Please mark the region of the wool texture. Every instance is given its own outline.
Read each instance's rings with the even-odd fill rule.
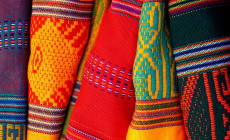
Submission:
[[[130,125],[129,130],[127,136],[127,140],[150,140],[154,139],[165,140],[175,139],[184,140],[186,139],[181,110],[179,100],[180,102],[179,94],[177,89],[175,73],[175,62],[172,54],[172,50],[169,37],[170,35],[167,24],[168,13],[166,7],[168,3],[160,2],[144,2],[140,19],[140,21],[138,40],[136,56],[135,58],[133,72],[133,81],[135,89],[135,95],[136,99],[135,108],[132,121]]]
[[[173,53],[175,57],[179,88],[181,103],[186,134],[189,140],[205,139],[210,140],[230,140],[230,59],[230,27],[229,29],[230,21],[228,20],[230,17],[230,1],[218,0],[207,1],[207,0],[194,1],[184,0],[186,1],[174,0],[169,0],[170,27],[172,40]]]
[[[106,11],[102,19],[101,26],[94,46],[87,59],[84,69],[84,73],[82,83],[77,101],[72,112],[66,134],[66,139],[125,139],[134,109],[134,105],[135,101],[134,96],[134,89],[132,81],[132,71],[136,50],[136,46],[140,13],[141,11],[142,3],[136,1],[124,0],[114,0]]]
[[[6,1],[2,0],[0,2],[0,64],[0,140],[22,140],[26,139],[26,133],[27,111],[27,95],[28,91],[27,74],[27,69],[29,54],[29,22],[31,11],[31,0],[10,0]]]
[[[76,101],[79,94],[81,84],[83,75],[83,71],[86,61],[86,59],[94,46],[98,33],[101,24],[102,18],[105,12],[108,8],[110,3],[110,0],[95,0],[94,2],[94,6],[92,15],[90,33],[91,31],[89,38],[88,43],[86,47],[80,63],[77,74],[77,79],[75,83],[74,89],[70,100],[68,111],[65,121],[65,124],[62,133],[62,137],[64,138],[65,136],[71,114]]]
[[[31,51],[28,69],[29,93],[29,106],[27,132],[27,139],[49,140],[50,139],[54,140],[59,139],[65,118],[66,111],[76,78],[76,73],[85,47],[87,42],[90,24],[90,20],[93,7],[93,1],[89,0],[90,1],[54,0],[33,0],[32,6],[31,29],[30,36],[31,34]]]

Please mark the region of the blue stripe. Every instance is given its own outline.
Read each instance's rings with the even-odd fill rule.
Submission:
[[[214,48],[220,48],[225,45],[230,45],[229,42],[230,44],[230,40],[226,41],[213,44],[205,45],[201,47],[196,48],[192,48],[188,50],[183,50],[185,51],[181,50],[183,51],[176,53],[174,53],[175,58],[180,56],[183,55],[191,53],[190,55],[193,53],[204,50],[207,50],[211,48],[211,47]]]
[[[15,108],[11,107],[7,108],[9,107],[0,107],[0,113],[3,112],[26,112],[27,110],[27,108],[26,107],[22,108],[13,107]]]
[[[28,97],[24,95],[10,94],[0,94],[0,97],[25,97],[23,98]]]
[[[1,115],[0,120],[11,120],[20,121],[18,120],[24,121],[26,118],[27,120],[27,118],[26,114],[22,114],[18,115],[17,116],[13,114],[7,115],[0,114]]]
[[[16,103],[23,104],[27,104],[27,100],[23,99],[23,100],[18,99],[20,100],[15,99],[17,100],[11,99],[0,99],[0,104],[4,104],[2,105],[7,104],[18,104]]]
[[[192,65],[194,66],[187,66],[189,67],[184,66],[184,68],[179,70],[177,70],[177,72],[178,74],[182,72],[188,71],[189,69],[189,71],[197,69],[202,68],[209,66],[213,66],[212,65],[214,66],[218,64],[223,64],[227,62],[230,63],[230,56],[228,57],[217,60],[214,60],[210,62],[206,62],[202,64]]]

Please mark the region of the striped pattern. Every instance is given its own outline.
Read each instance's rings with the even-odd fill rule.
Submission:
[[[83,131],[76,129],[70,125],[68,127],[69,132],[68,130],[65,138],[68,140],[75,140],[70,137],[74,137],[80,139],[87,139],[90,140],[88,139],[93,140],[102,140],[94,136],[84,132],[85,131]]]
[[[26,121],[25,117],[26,119],[27,103],[27,98],[25,96],[19,95],[0,94],[0,122],[3,123],[25,123]]]
[[[65,117],[65,115],[66,109],[62,108],[54,108],[41,106],[33,104],[29,104],[28,120],[28,124],[27,128],[32,131],[49,134],[55,134],[59,133],[62,128],[63,121]]]
[[[217,6],[218,5],[222,5],[230,2],[227,0],[170,0],[169,3],[169,13],[171,16],[171,18],[176,16],[180,16],[180,14],[186,13],[197,10],[202,9],[209,7]]]
[[[135,19],[139,19],[140,18],[142,3],[131,0],[113,0],[111,6],[111,8],[112,12],[127,16]]]
[[[93,2],[92,0],[88,1],[67,0],[33,0],[32,13],[32,15],[48,16],[62,18],[82,20],[89,20],[91,16],[93,6]]]
[[[70,100],[70,105],[73,106],[74,106],[79,94],[81,83],[81,82],[76,81],[74,88],[74,90]]]
[[[177,75],[180,77],[197,73],[222,67],[229,66],[230,64],[230,37],[225,37],[227,38],[222,38],[204,42],[186,46],[187,47],[182,47],[174,50],[174,54],[177,66],[176,68],[177,72]]]
[[[11,48],[13,49],[17,47],[18,48],[23,48],[21,47],[28,48],[28,45],[29,25],[28,21],[22,20],[11,20],[9,21],[0,21],[0,50],[5,49]]]
[[[85,69],[83,77],[89,84],[93,85],[98,88],[99,88],[103,91],[106,91],[108,94],[115,93],[114,95],[119,97],[128,99],[128,100],[132,98],[132,93],[134,89],[132,82],[132,71],[124,68],[121,68],[117,65],[112,65],[111,62],[107,62],[103,59],[91,53],[88,58],[85,67]]]
[[[132,122],[131,123],[131,127],[135,129],[142,129],[142,130],[146,129],[150,129],[163,127],[179,125],[183,124],[182,115],[180,108],[179,98],[173,98],[169,99],[166,99],[146,101],[136,101],[136,108],[134,113]]]

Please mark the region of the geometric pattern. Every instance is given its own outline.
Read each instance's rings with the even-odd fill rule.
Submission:
[[[173,126],[180,126],[183,124],[182,117],[179,100],[179,96],[175,82],[175,62],[172,55],[172,49],[170,44],[168,28],[165,22],[165,3],[161,2],[147,2],[143,4],[143,6],[140,21],[140,27],[139,31],[137,51],[135,60],[134,65],[133,79],[135,88],[135,93],[136,99],[135,110],[133,115],[133,119],[130,125],[132,129],[140,130],[144,130],[158,128]]]
[[[82,79],[83,75],[84,65],[85,67],[86,60],[89,54],[93,48],[99,31],[102,18],[110,3],[110,1],[106,0],[95,0],[92,14],[90,31],[90,35],[82,57],[79,66],[77,74],[77,76],[74,88],[72,94],[70,102],[70,104],[66,118],[65,124],[62,133],[63,138],[65,136],[66,130],[68,126],[68,121],[74,105],[75,105],[76,100],[77,100],[80,89]]]
[[[76,79],[76,74],[80,60],[84,50],[87,41],[90,22],[86,21],[79,21],[68,19],[63,19],[54,17],[38,16],[33,15],[31,19],[31,51],[28,69],[29,91],[29,99],[28,134],[28,138],[32,137],[38,133],[48,139],[50,137],[55,138],[59,137],[63,124],[66,112],[66,109],[69,103],[69,99]],[[45,116],[38,115],[42,112],[46,114]]]
[[[37,17],[33,16],[31,26],[31,43],[32,47],[28,70],[29,82],[29,102],[43,105],[48,106],[61,107],[65,107],[68,105],[70,93],[72,92],[72,87],[74,83],[77,69],[87,38],[83,37],[87,35],[87,26],[90,24],[87,22],[81,22],[69,20],[55,19],[56,18]],[[37,24],[37,20],[43,21],[40,28],[33,26]],[[37,28],[36,32],[33,28]],[[44,36],[44,32],[46,32],[46,36]],[[35,33],[32,32],[35,31]],[[79,45],[76,44],[79,43]]]
[[[226,140],[230,139],[230,109],[229,111],[230,103],[230,87],[229,83],[230,69],[230,41],[229,32],[230,34],[229,26],[230,22],[224,19],[230,18],[228,14],[230,12],[229,5],[229,1],[219,0],[214,0],[210,1],[204,0],[195,1],[185,0],[184,1],[178,0],[170,0],[169,3],[170,27],[172,39],[171,40],[176,63],[176,69],[178,77],[179,89],[181,96],[181,104],[185,129],[188,139],[206,139],[211,140],[221,139]]]
[[[114,65],[110,62],[105,61],[103,58],[100,58],[91,52],[87,60],[84,71],[83,80],[84,80],[95,87],[100,89],[110,94],[114,93],[114,96],[119,97],[130,100],[132,98],[133,98],[132,94],[134,90],[134,88],[132,82],[132,74],[131,70],[127,70],[126,68],[119,67],[118,65]]]
[[[186,77],[180,78],[179,79],[180,90],[182,94],[181,97],[181,104],[187,136],[188,136],[188,139],[223,139],[228,140],[230,137],[230,94],[230,67],[224,68],[190,76]]]
[[[28,20],[23,20],[6,20],[0,21],[0,139],[4,140],[6,139],[15,140],[13,139],[21,140],[25,139],[26,130],[27,114],[27,96],[28,92],[27,79],[27,71],[29,52],[29,24]]]

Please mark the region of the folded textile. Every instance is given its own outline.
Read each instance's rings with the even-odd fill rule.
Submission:
[[[64,138],[65,136],[71,114],[76,101],[79,94],[81,83],[82,81],[83,71],[86,61],[86,59],[94,46],[98,33],[101,24],[102,18],[109,5],[110,1],[111,0],[95,0],[94,2],[94,6],[92,15],[90,33],[91,31],[89,38],[88,43],[86,47],[80,63],[77,74],[77,77],[72,95],[70,101],[67,115],[65,120],[65,124],[62,133],[62,137]]]
[[[167,25],[168,13],[166,6],[167,6],[167,2],[145,2],[143,5],[141,14],[140,21],[137,50],[136,56],[134,64],[133,75],[133,79],[135,90],[136,101],[135,106],[135,110],[133,116],[132,122],[131,122],[127,136],[127,140],[154,140],[152,139],[161,140],[186,140],[185,130],[184,129],[181,109],[179,100],[180,102],[179,94],[177,89],[175,73],[175,63],[170,42],[170,33]]]
[[[201,0],[197,1],[183,0],[185,1],[177,0],[169,0],[170,26],[172,45],[176,63],[176,70],[178,78],[180,96],[184,122],[186,133],[189,140],[205,139],[212,140],[230,140],[230,58],[230,27],[229,29],[230,21],[230,1],[224,0]]]
[[[134,105],[135,101],[134,96],[134,88],[132,82],[132,71],[134,59],[136,51],[136,47],[140,12],[141,12],[142,3],[137,1],[125,0],[113,0],[109,8],[105,13],[102,19],[101,26],[94,46],[87,59],[84,69],[84,73],[82,83],[77,101],[72,112],[66,134],[66,139],[125,139],[134,109]]]
[[[29,54],[29,23],[31,11],[31,0],[1,0],[0,3],[0,140],[22,140],[26,139],[26,132],[27,110],[27,95],[28,91],[27,74],[27,69]]]
[[[70,0],[33,0],[32,6],[31,29],[31,51],[28,69],[29,93],[29,105],[27,133],[27,138],[34,140],[38,139],[45,140],[52,140],[59,139],[65,118],[66,111],[76,78],[76,73],[85,47],[88,39],[91,15],[93,7],[93,0],[87,0],[76,1]]]

